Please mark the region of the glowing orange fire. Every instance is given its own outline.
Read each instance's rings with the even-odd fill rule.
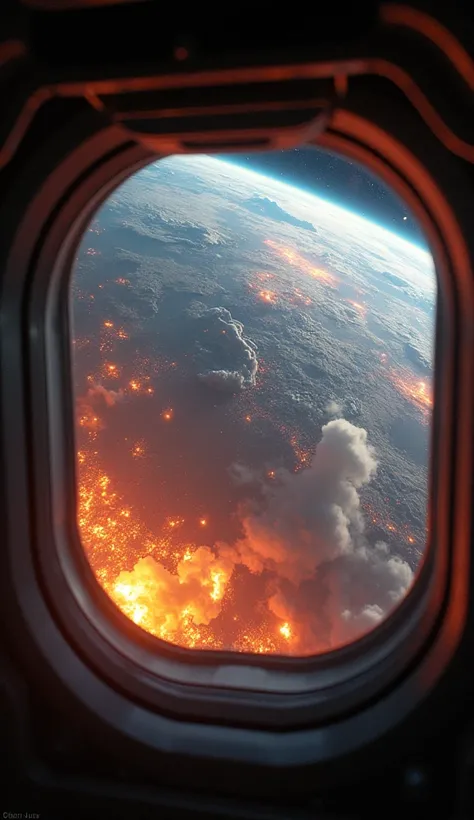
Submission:
[[[85,408],[79,415],[79,425],[86,428],[94,433],[100,431],[103,427],[103,423],[101,419],[95,414],[93,410],[89,408]]]
[[[217,555],[210,547],[176,541],[176,532],[185,521],[180,517],[166,519],[158,538],[151,533],[136,514],[114,490],[110,476],[100,468],[96,452],[80,450],[77,455],[79,479],[78,520],[82,540],[90,563],[101,585],[120,610],[135,623],[156,637],[191,648],[223,649],[231,648],[235,651],[259,653],[291,652],[294,631],[288,622],[280,623],[273,615],[260,627],[241,624],[237,612],[233,617],[236,627],[236,634],[229,647],[213,624],[225,605],[232,608],[232,596],[227,596],[234,568],[232,561]],[[208,518],[200,518],[199,524],[206,527]]]
[[[398,372],[391,369],[388,374],[389,378],[392,383],[402,395],[410,401],[426,416],[430,415],[433,405],[433,400],[431,387],[427,381],[418,379],[417,377],[407,371]]]
[[[353,300],[347,300],[348,304],[350,304],[357,312],[361,317],[361,318],[365,319],[367,315],[367,309],[366,305],[363,304]]]
[[[258,293],[260,300],[268,304],[272,304],[272,305],[276,303],[277,299],[276,293],[270,290],[262,290]]]
[[[279,629],[280,633],[286,640],[290,640],[292,633],[290,625],[286,622]]]
[[[143,441],[140,441],[135,443],[135,444],[132,448],[131,453],[134,458],[142,458],[145,454],[145,446]]]
[[[337,278],[332,274],[325,270],[314,265],[303,256],[294,250],[288,247],[282,246],[272,240],[265,240],[265,244],[271,248],[282,258],[308,275],[324,284],[334,287],[337,282]]]
[[[292,434],[290,438],[290,443],[292,446],[295,456],[297,460],[297,465],[296,469],[301,469],[309,464],[311,459],[311,450],[304,448],[298,439],[297,434]]]

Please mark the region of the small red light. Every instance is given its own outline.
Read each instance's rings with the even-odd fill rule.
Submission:
[[[174,55],[175,59],[179,61],[182,61],[187,59],[189,55],[188,51],[184,46],[180,46],[175,48]]]

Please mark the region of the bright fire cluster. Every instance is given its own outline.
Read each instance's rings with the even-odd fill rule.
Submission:
[[[408,524],[402,524],[398,525],[389,517],[379,510],[375,510],[371,504],[364,500],[362,505],[366,518],[367,523],[374,525],[384,530],[387,536],[395,536],[398,542],[403,541],[409,546],[418,548],[422,546],[417,538],[416,538]]]
[[[268,616],[268,622],[253,626],[241,625],[237,613],[233,615],[234,636],[230,646],[215,622],[224,606],[232,608],[231,577],[235,567],[230,560],[217,556],[209,546],[184,543],[179,539],[179,528],[185,521],[180,517],[164,519],[160,533],[156,535],[150,532],[137,514],[114,489],[112,479],[100,466],[98,451],[80,450],[77,459],[79,477],[78,520],[82,540],[90,563],[101,585],[120,610],[135,623],[154,636],[189,648],[222,649],[255,653],[291,652],[293,632],[290,624]],[[202,517],[198,523],[203,528],[207,526],[207,518]]]
[[[391,369],[388,374],[390,381],[403,396],[414,404],[421,412],[425,418],[430,418],[433,406],[433,399],[431,385],[426,380],[420,379],[407,371],[396,371]]]
[[[268,304],[276,304],[277,300],[277,296],[275,292],[268,290],[261,290],[258,294],[259,298],[264,302]]]
[[[297,268],[312,278],[332,287],[336,287],[337,279],[333,274],[326,270],[316,266],[302,255],[290,247],[282,246],[272,240],[268,239],[264,243],[278,254],[278,255],[292,266]]]
[[[358,314],[362,319],[365,319],[367,315],[367,306],[363,303],[348,299],[347,301],[351,306]]]

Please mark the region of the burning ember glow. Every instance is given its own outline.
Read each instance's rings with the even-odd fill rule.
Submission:
[[[367,315],[367,308],[364,304],[357,302],[353,300],[347,300],[348,304],[352,306],[363,319],[365,319]]]
[[[311,456],[311,451],[303,447],[299,441],[297,436],[294,433],[290,438],[290,444],[292,445],[295,456],[297,460],[297,470],[302,468],[309,463]]]
[[[118,368],[116,364],[115,364],[110,363],[105,365],[105,371],[107,375],[113,378],[118,378],[120,374]]]
[[[337,283],[337,278],[332,274],[325,270],[314,265],[299,253],[290,248],[279,245],[272,240],[265,240],[265,244],[277,253],[284,260],[308,275],[324,284],[335,287]]]
[[[153,535],[113,488],[111,477],[100,468],[96,453],[80,450],[77,455],[79,476],[78,521],[82,539],[92,567],[101,585],[120,610],[136,624],[156,637],[190,648],[225,649],[223,638],[216,632],[211,623],[220,613],[225,601],[235,564],[229,559],[216,555],[211,547],[178,542],[175,534],[185,521],[181,518],[167,518],[159,536]],[[233,616],[237,632],[231,648],[235,650],[256,653],[288,651],[287,643],[292,641],[292,631],[289,624],[285,622],[273,636],[271,624],[260,628],[240,627],[238,616]],[[207,524],[207,519],[203,518],[198,522]]]
[[[284,623],[279,629],[280,633],[286,640],[290,640],[292,633],[290,626],[288,623]]]
[[[268,304],[272,304],[272,305],[276,304],[277,300],[277,296],[273,291],[267,290],[262,290],[258,293],[260,300]]]
[[[165,523],[167,524],[165,525],[171,529],[174,529],[181,526],[184,522],[184,519],[180,518],[168,518]]]
[[[163,420],[167,421],[171,421],[172,420],[174,416],[174,412],[172,408],[168,408],[162,412],[162,416]]]
[[[367,516],[368,522],[382,529],[386,533],[396,537],[397,541],[404,541],[410,545],[414,545],[418,542],[412,534],[408,523],[397,526],[394,522],[380,511],[376,511],[368,502],[364,502],[362,506]]]
[[[93,433],[95,433],[103,429],[103,424],[100,418],[90,409],[87,409],[79,415],[79,425],[86,428]]]
[[[398,372],[392,369],[388,374],[389,379],[399,392],[419,409],[425,418],[429,418],[433,407],[433,400],[431,387],[427,381],[421,380],[407,371]]]
[[[132,451],[132,456],[135,458],[142,458],[145,454],[145,447],[143,442],[137,442],[133,447],[131,453]]]
[[[296,305],[309,307],[308,306],[312,305],[312,299],[308,296],[301,292],[300,288],[294,288],[293,293],[290,299],[291,303]]]

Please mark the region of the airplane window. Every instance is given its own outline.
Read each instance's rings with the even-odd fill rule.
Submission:
[[[89,225],[78,252],[71,283],[78,492],[78,524],[82,544],[98,581],[122,611],[147,632],[177,645],[200,649],[302,656],[328,651],[358,638],[379,624],[405,596],[416,576],[427,542],[427,512],[436,292],[434,264],[421,231],[404,204],[381,181],[356,164],[323,151],[307,148],[272,154],[170,157],[146,167],[113,192]]]

